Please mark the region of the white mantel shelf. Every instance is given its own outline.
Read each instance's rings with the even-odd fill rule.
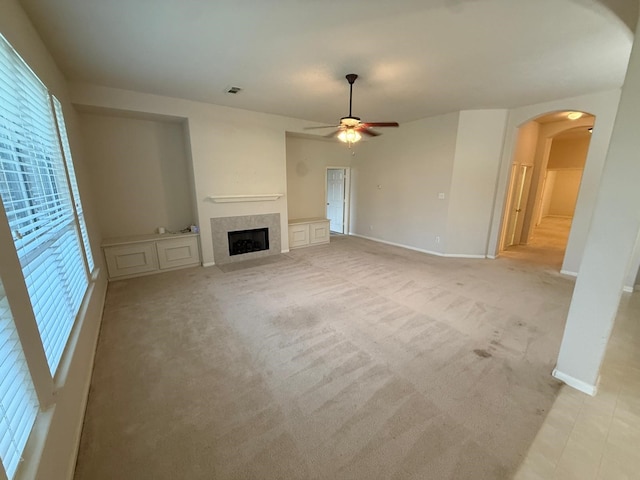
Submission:
[[[207,198],[216,203],[226,203],[245,202],[268,201],[274,201],[284,196],[284,194],[280,193],[273,194],[266,194],[244,195],[224,195],[226,196],[214,195],[208,196]]]

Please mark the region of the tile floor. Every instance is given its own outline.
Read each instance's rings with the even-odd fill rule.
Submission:
[[[597,396],[592,397],[564,385],[547,416],[514,480],[623,480],[640,479],[640,292],[623,294],[619,310],[602,368]],[[566,238],[561,231],[570,229],[570,222],[549,218],[534,233],[534,248],[520,246],[511,248],[504,255],[536,262],[550,261],[550,265],[558,269],[558,248],[564,249]]]
[[[596,396],[592,397],[564,385],[530,449],[515,479],[520,480],[578,479],[583,480],[623,480],[640,479],[640,292],[624,293],[601,372],[599,388]]]

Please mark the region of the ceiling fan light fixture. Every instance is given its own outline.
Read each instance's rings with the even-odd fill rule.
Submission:
[[[357,130],[350,128],[341,131],[338,135],[338,139],[343,142],[351,144],[357,142],[361,140],[362,136]]]
[[[347,74],[346,78],[349,84],[349,116],[341,117],[339,125],[305,127],[305,129],[331,128],[338,129],[323,137],[328,138],[337,138],[350,146],[355,143],[361,140],[363,134],[369,137],[376,137],[381,134],[371,129],[371,127],[397,127],[400,125],[396,122],[362,122],[360,118],[352,115],[353,84],[358,77],[356,74]]]

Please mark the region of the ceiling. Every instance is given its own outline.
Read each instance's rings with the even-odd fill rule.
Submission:
[[[348,85],[343,75],[354,72],[360,75],[354,86],[353,113],[367,121],[408,121],[457,110],[484,108],[508,108],[621,87],[626,70],[638,8],[638,0],[180,0],[20,0],[68,80],[170,96],[333,124],[348,113]],[[244,88],[237,96],[224,93],[230,85]]]
[[[591,127],[583,126],[566,130],[554,136],[552,140],[579,140],[589,138],[591,137],[591,133],[588,129]]]

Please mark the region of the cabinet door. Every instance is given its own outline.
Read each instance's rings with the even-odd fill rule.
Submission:
[[[330,231],[329,230],[329,221],[322,221],[324,222],[310,223],[310,243],[313,244],[321,243],[325,243],[329,242]]]
[[[114,278],[123,276],[140,274],[153,271],[158,269],[158,263],[155,245],[152,241],[148,243],[141,243],[109,247],[104,248],[105,257],[110,278]]]
[[[198,264],[200,260],[198,245],[198,239],[195,235],[191,237],[185,237],[156,241],[160,269],[165,269]]]
[[[289,244],[290,248],[294,248],[309,245],[309,224],[301,224],[299,225],[289,225]]]

